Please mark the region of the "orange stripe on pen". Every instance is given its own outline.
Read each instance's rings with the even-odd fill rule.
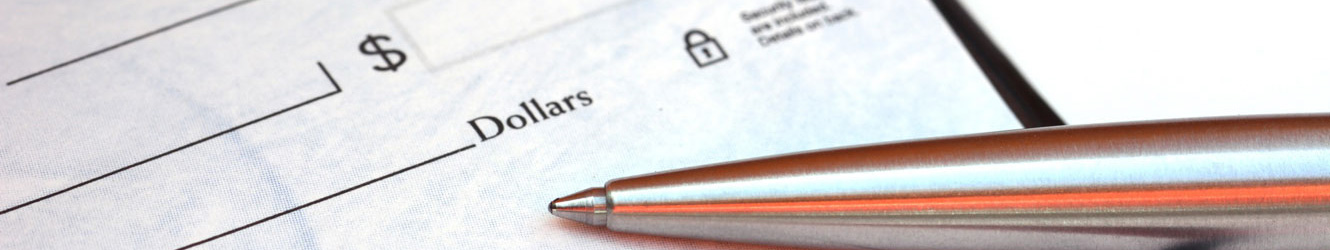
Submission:
[[[1073,208],[1151,207],[1281,205],[1326,203],[1330,201],[1330,184],[1305,185],[1166,190],[1095,192],[1048,194],[977,196],[926,198],[878,199],[831,201],[783,202],[673,205],[616,205],[613,213],[719,213],[752,212],[756,213],[793,212],[882,212],[905,211],[972,210],[1029,209],[1056,208],[1060,209]]]

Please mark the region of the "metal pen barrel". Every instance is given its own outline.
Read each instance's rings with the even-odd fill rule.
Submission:
[[[554,215],[623,232],[700,239],[812,247],[872,249],[1330,249],[1330,149],[1330,114],[1300,115],[1216,118],[1030,129],[836,149],[712,165],[613,180],[601,188],[592,188],[554,201],[549,206]]]

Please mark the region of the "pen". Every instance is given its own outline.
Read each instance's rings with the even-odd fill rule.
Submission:
[[[556,216],[615,231],[684,238],[824,248],[891,249],[1330,249],[1330,148],[1330,114],[1295,115],[1229,117],[1037,128],[834,149],[732,162],[617,179],[552,201],[548,210]]]

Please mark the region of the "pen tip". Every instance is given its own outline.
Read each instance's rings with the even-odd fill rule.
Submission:
[[[585,190],[556,199],[550,202],[548,208],[551,214],[563,218],[584,223],[589,225],[602,226],[606,224],[608,215],[608,208],[604,188],[590,188]]]

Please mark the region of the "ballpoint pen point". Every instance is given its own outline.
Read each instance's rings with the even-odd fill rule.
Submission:
[[[608,209],[604,189],[602,188],[591,188],[553,200],[549,205],[549,210],[551,214],[563,218],[584,223],[589,225],[602,226],[606,224]]]

